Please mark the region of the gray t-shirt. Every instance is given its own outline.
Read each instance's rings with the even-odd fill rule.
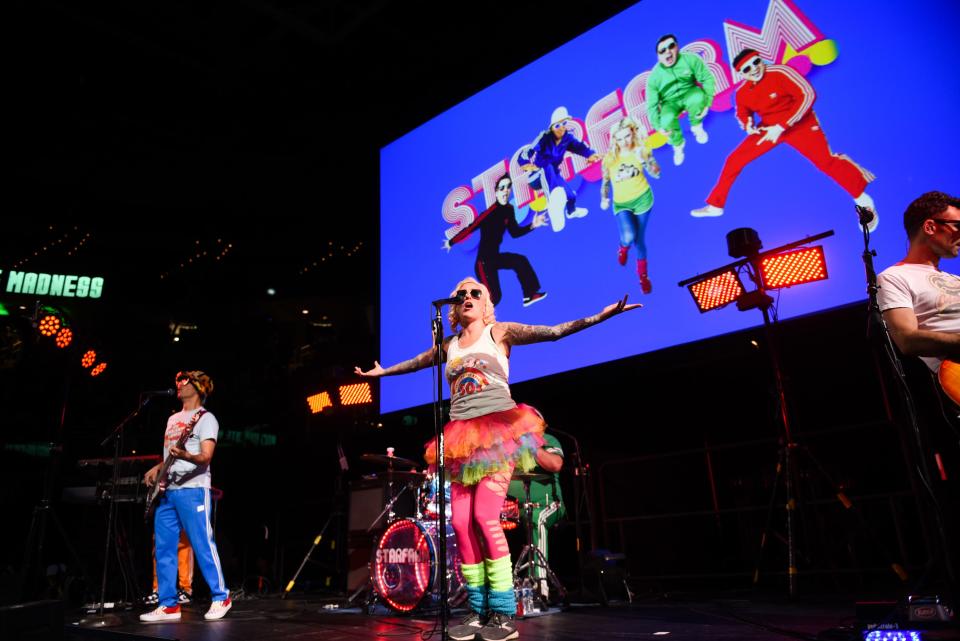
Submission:
[[[209,465],[201,466],[178,458],[171,466],[167,489],[191,488],[196,487],[207,488],[211,487],[211,474]],[[199,420],[194,428],[193,433],[187,440],[184,449],[192,454],[201,454],[201,442],[208,439],[217,440],[219,429],[218,421],[212,413],[206,412]],[[163,450],[164,461],[170,451],[189,424],[199,409],[193,410],[182,410],[172,415],[168,419],[165,434]]]
[[[907,263],[901,263],[889,267],[878,275],[879,292],[878,299],[881,311],[897,308],[911,308],[916,316],[919,329],[949,333],[960,333],[960,277],[937,269],[930,265]],[[934,357],[920,357],[936,373],[943,359]]]

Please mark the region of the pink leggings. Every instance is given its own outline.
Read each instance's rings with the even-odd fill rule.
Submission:
[[[484,559],[495,560],[509,555],[509,548],[500,521],[501,511],[512,474],[511,470],[498,473],[484,478],[478,484],[469,486],[455,482],[451,484],[452,525],[456,534],[457,544],[463,563],[468,564],[482,563]]]

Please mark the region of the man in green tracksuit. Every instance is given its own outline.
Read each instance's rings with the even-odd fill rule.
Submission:
[[[652,70],[646,86],[647,111],[651,126],[666,136],[673,149],[675,165],[681,165],[684,159],[684,138],[679,122],[679,116],[684,110],[688,113],[691,129],[698,143],[703,144],[708,141],[708,136],[703,127],[702,122],[714,98],[715,82],[706,64],[700,56],[690,53],[681,53],[675,35],[669,34],[660,38],[657,44],[658,62]]]
[[[530,502],[540,505],[532,510],[532,541],[548,559],[548,530],[561,520],[565,514],[559,479],[559,472],[562,467],[564,454],[559,441],[549,433],[543,433],[545,444],[537,451],[536,457],[537,465],[531,473],[550,474],[550,479],[543,482],[531,481],[530,486]],[[508,495],[517,499],[520,503],[521,519],[525,514],[523,507],[525,496],[523,482],[513,480],[508,487]],[[534,567],[534,574],[540,582],[540,592],[544,597],[548,597],[548,584],[544,568]],[[526,527],[526,523],[521,523],[522,528]]]

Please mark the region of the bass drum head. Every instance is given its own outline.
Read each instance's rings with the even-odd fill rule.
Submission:
[[[371,576],[375,591],[385,604],[393,610],[400,613],[413,611],[428,593],[433,582],[435,553],[432,539],[420,523],[412,519],[402,519],[392,522],[383,534],[374,551],[371,566]]]
[[[430,597],[438,595],[437,572],[437,521],[419,521],[411,519],[401,519],[391,523],[381,537],[374,551],[370,567],[370,574],[374,589],[384,604],[395,612],[406,613],[414,610]],[[453,606],[464,600],[464,582],[452,527],[448,523],[446,541],[447,551],[448,601]]]

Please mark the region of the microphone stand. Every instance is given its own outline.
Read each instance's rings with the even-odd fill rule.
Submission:
[[[448,601],[446,535],[445,449],[443,411],[443,353],[442,349],[443,339],[443,325],[441,313],[442,306],[450,301],[449,300],[433,301],[434,313],[432,321],[432,333],[434,345],[434,363],[437,388],[433,408],[436,452],[435,456],[438,482],[437,504],[438,508],[438,564],[437,579],[439,583],[439,613],[440,639],[445,641],[448,637],[449,618]]]
[[[573,458],[575,462],[573,470],[574,506],[574,519],[577,555],[580,580],[580,594],[584,594],[585,554],[592,553],[596,546],[596,528],[591,507],[592,501],[590,489],[589,466],[584,463],[579,441],[573,434],[551,426],[548,431],[563,435],[571,440],[574,446]],[[585,507],[590,528],[590,544],[588,549],[583,543],[583,533],[581,511],[581,507]]]
[[[113,483],[110,495],[103,567],[102,574],[100,597],[96,616],[82,619],[78,625],[85,627],[108,627],[120,625],[124,622],[116,615],[105,615],[104,610],[110,552],[110,546],[116,519],[116,501],[119,484],[119,474],[121,450],[124,430],[127,424],[139,415],[154,396],[141,394],[137,408],[123,419],[99,445],[105,447],[112,439],[114,442],[113,469]]]
[[[891,367],[903,402],[906,422],[917,449],[916,474],[928,497],[932,508],[936,533],[943,558],[949,590],[955,595],[956,585],[955,570],[950,552],[951,548],[944,523],[944,518],[940,502],[934,489],[925,451],[924,442],[914,399],[901,361],[881,312],[878,297],[879,286],[873,260],[877,252],[870,248],[870,232],[867,227],[874,214],[868,209],[857,206],[857,210],[863,232],[864,248],[862,255],[866,275],[868,299],[867,339],[875,344],[883,353]],[[928,569],[933,566],[935,554],[931,554],[928,564]]]

